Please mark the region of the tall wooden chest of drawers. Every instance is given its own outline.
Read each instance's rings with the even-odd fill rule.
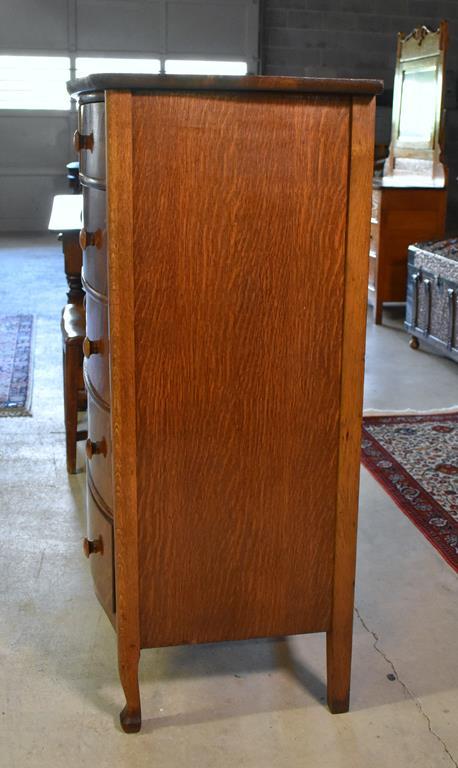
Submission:
[[[88,535],[85,541],[98,597],[116,629],[120,676],[127,702],[120,719],[124,729],[133,732],[141,727],[138,666],[140,648],[317,632],[327,632],[328,703],[334,713],[348,710],[349,692],[372,159],[374,95],[381,87],[379,82],[255,77],[231,78],[95,75],[70,85],[79,100],[79,128],[76,134],[84,196],[83,270],[87,299],[86,380],[88,392]]]

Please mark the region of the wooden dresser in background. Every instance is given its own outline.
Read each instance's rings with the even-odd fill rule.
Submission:
[[[79,128],[76,135],[84,197],[83,269],[87,314],[85,377],[88,395],[87,536],[83,547],[90,560],[96,592],[117,633],[119,670],[127,702],[120,719],[125,732],[137,731],[141,724],[138,667],[141,648],[318,632],[327,632],[328,702],[333,713],[348,710],[349,696],[372,161],[374,137],[374,94],[381,90],[380,82],[257,77],[195,77],[95,75],[69,85],[79,100]]]
[[[444,238],[447,197],[447,189],[381,186],[376,180],[373,187],[369,265],[369,302],[374,306],[374,322],[381,325],[384,302],[405,302],[407,289],[407,257],[409,244],[421,240]]]

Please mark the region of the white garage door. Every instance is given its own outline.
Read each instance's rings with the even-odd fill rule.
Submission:
[[[0,210],[0,231],[30,231],[46,229],[53,194],[66,191],[65,164],[75,156],[70,141],[76,125],[76,117],[63,91],[65,80],[91,71],[144,71],[236,73],[258,73],[259,0],[67,0],[2,0],[2,22],[0,26]]]

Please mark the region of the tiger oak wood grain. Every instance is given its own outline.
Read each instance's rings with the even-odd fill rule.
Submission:
[[[330,709],[335,713],[345,712],[349,709],[356,546],[364,367],[366,312],[365,289],[368,277],[368,249],[370,230],[373,136],[373,128],[375,117],[375,101],[354,97],[351,111],[351,137],[348,184],[348,211],[346,243],[344,302],[340,399],[339,444],[335,538],[335,561],[333,579],[333,603],[331,627],[327,634],[327,698]]]
[[[157,91],[133,90],[82,93],[86,105],[106,101],[106,163],[94,156],[92,164],[107,171],[107,275],[112,464],[105,478],[113,484],[114,574],[119,671],[127,702],[120,719],[125,732],[137,731],[141,724],[138,665],[141,647],[320,631],[327,631],[329,706],[333,712],[347,709],[349,694],[366,283],[374,109],[372,96],[354,96],[365,88],[333,83],[322,93],[308,93],[315,85],[256,82],[254,91],[245,80],[238,92],[213,79],[197,78],[191,91],[161,79]],[[104,260],[89,247],[86,262],[99,284],[105,284]],[[110,511],[88,472],[93,501],[110,522]],[[99,178],[83,178],[90,207],[91,191],[102,186]],[[98,131],[104,119],[100,108],[92,110]],[[103,152],[104,142],[94,141],[94,154]],[[98,303],[89,301],[89,312],[96,312]]]
[[[334,530],[335,520],[347,180],[347,155],[340,150],[349,144],[349,99],[336,104],[325,99],[269,96],[216,96],[159,94],[153,99],[138,95],[134,100],[134,219],[144,224],[134,229],[135,312],[140,583],[140,616],[142,645],[154,646],[323,630],[330,626],[333,548],[325,545]],[[320,148],[309,138],[320,135]]]
[[[107,136],[108,251],[109,255],[108,273],[109,297],[111,395],[115,542],[116,623],[118,650],[118,668],[126,699],[126,705],[120,716],[122,727],[129,732],[140,730],[141,710],[138,680],[138,666],[140,653],[139,596],[138,586],[139,570],[137,516],[136,437],[136,398],[134,329],[133,240],[133,210],[132,187],[133,176],[132,149],[133,145],[131,95],[109,92],[106,96],[106,117],[110,127]]]

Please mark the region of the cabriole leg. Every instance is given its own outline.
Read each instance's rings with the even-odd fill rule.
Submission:
[[[135,654],[126,659],[119,658],[119,673],[126,699],[126,704],[120,715],[120,722],[123,730],[127,733],[135,733],[139,731],[141,727],[141,708],[138,678],[138,668],[140,655]]]

